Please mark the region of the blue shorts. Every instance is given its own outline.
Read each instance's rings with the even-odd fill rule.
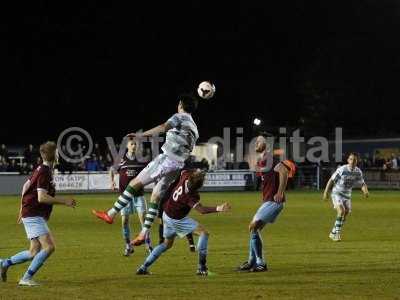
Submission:
[[[264,224],[269,223],[274,223],[278,215],[279,215],[283,208],[283,203],[278,203],[274,201],[268,201],[263,203],[257,211],[254,217],[253,218],[253,222],[256,221],[262,221]]]
[[[185,237],[187,234],[191,233],[197,228],[198,224],[194,219],[187,217],[185,217],[179,220],[174,219],[170,218],[164,211],[163,215],[164,233],[164,238],[169,239],[177,235],[181,238]]]
[[[50,232],[49,227],[48,229],[47,223],[45,219],[41,217],[29,217],[25,218],[22,218],[22,220],[28,239],[31,240],[47,234]]]
[[[146,204],[144,196],[136,196],[138,197],[134,197],[133,200],[129,201],[129,202],[120,212],[121,215],[124,216],[128,215],[133,214],[136,212],[139,214],[140,214],[146,211]]]

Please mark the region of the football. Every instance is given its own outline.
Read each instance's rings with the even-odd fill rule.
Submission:
[[[214,95],[216,90],[215,85],[208,81],[204,81],[200,83],[197,90],[199,96],[203,99],[211,99]]]

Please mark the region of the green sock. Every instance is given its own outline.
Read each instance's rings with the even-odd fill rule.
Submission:
[[[144,228],[147,232],[150,229],[154,221],[158,214],[158,203],[150,202],[149,204],[149,208],[147,212],[145,217]]]

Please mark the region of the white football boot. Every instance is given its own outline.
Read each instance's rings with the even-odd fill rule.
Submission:
[[[21,286],[28,286],[30,287],[39,286],[40,284],[36,282],[32,279],[21,279],[18,284]]]

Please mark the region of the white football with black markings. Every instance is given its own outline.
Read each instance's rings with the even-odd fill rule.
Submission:
[[[199,96],[203,99],[211,99],[214,95],[216,90],[215,85],[208,81],[204,81],[200,83],[197,90]]]

